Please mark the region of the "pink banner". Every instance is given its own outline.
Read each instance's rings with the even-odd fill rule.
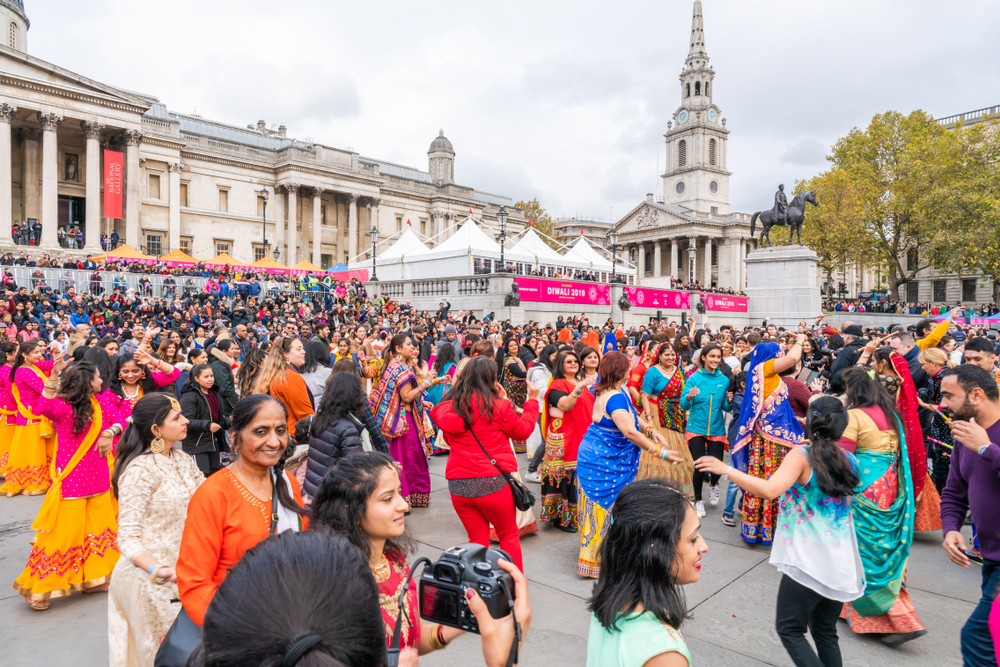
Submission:
[[[748,301],[746,297],[714,294],[703,294],[703,299],[707,310],[712,311],[737,312],[748,312]]]
[[[362,282],[368,282],[368,273],[367,269],[358,269],[360,270],[355,270],[340,272],[333,272],[331,274],[335,280],[339,280],[345,282],[350,282],[351,278],[356,278]]]
[[[633,306],[648,308],[684,310],[690,310],[691,306],[690,293],[686,292],[648,288],[626,287],[624,290]]]
[[[516,277],[515,282],[518,286],[521,300],[532,302],[575,304],[582,305],[610,305],[611,299],[611,285],[582,282],[570,282],[522,277]]]

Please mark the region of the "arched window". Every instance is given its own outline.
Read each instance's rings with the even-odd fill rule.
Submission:
[[[678,144],[678,166],[681,167],[685,166],[687,162],[687,147],[686,140],[681,139]]]
[[[9,44],[10,48],[14,49],[18,49],[17,39],[18,37],[18,31],[16,23],[12,22],[9,25]]]
[[[690,97],[691,95],[691,88],[690,83],[687,83],[686,86],[686,97]]]
[[[714,138],[709,140],[709,161],[710,165],[717,165],[717,143]]]
[[[700,82],[695,82],[695,95],[698,96],[701,94],[701,86]]]
[[[707,82],[705,82],[704,89],[704,95],[707,96],[709,95],[709,83]]]

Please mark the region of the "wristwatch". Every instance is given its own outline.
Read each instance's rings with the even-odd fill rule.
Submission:
[[[978,453],[981,457],[985,452],[993,443],[992,443],[985,445],[981,446],[978,450]]]

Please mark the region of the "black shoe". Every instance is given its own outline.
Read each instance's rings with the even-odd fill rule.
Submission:
[[[578,531],[577,527],[574,525],[567,526],[562,524],[561,522],[554,522],[555,527],[564,532],[571,533],[577,533]]]
[[[880,639],[881,643],[891,647],[898,647],[908,642],[918,638],[926,634],[927,630],[924,629],[905,633],[894,633],[883,635]]]

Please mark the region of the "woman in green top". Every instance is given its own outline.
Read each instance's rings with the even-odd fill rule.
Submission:
[[[618,496],[612,511],[613,522],[601,547],[601,572],[588,606],[592,614],[588,642],[587,667],[691,667],[691,657],[678,628],[688,616],[681,586],[696,582],[700,576],[702,554],[709,550],[700,533],[700,519],[692,506],[679,491],[661,479],[653,478],[634,482],[625,487]]]

